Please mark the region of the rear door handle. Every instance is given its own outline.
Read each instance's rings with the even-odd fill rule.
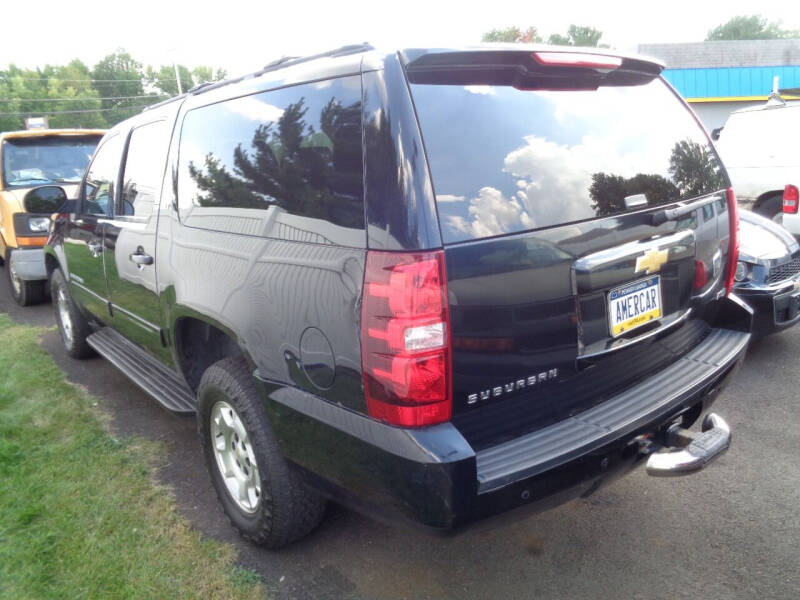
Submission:
[[[153,257],[145,253],[143,249],[140,246],[135,252],[130,254],[129,257],[130,260],[139,266],[153,265]]]
[[[95,257],[99,257],[103,250],[103,247],[101,243],[94,241],[88,241],[87,246],[91,254]]]

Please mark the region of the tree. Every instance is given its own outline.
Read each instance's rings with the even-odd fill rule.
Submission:
[[[92,72],[93,83],[101,98],[107,98],[101,101],[104,109],[110,109],[120,107],[142,106],[142,98],[131,98],[144,95],[143,81],[144,77],[141,63],[137,62],[123,48],[119,48],[113,53],[108,55],[96,64]]]
[[[705,41],[736,40],[779,39],[800,37],[800,33],[796,30],[787,30],[782,28],[779,22],[769,22],[759,15],[744,16],[740,15],[732,18],[725,23],[709,31]]]
[[[22,69],[10,64],[8,69],[0,72],[0,93],[4,100],[0,105],[0,127],[1,131],[15,130],[24,128],[24,118],[30,116],[46,116],[51,127],[106,127],[97,91],[92,85],[92,79],[88,67],[79,60],[74,60],[65,66],[56,66],[46,65],[41,69]]]
[[[602,36],[602,32],[593,27],[585,26],[579,26],[574,24],[569,26],[567,35],[553,34],[549,36],[548,43],[555,45],[577,46],[590,47],[597,47]]]
[[[592,174],[592,183],[590,187],[590,196],[593,202],[592,207],[598,217],[608,216],[625,211],[625,197],[640,194],[645,194],[649,207],[673,202],[679,200],[679,190],[674,184],[659,174],[638,174],[630,178],[600,172]]]
[[[256,128],[249,148],[239,143],[233,150],[232,164],[227,168],[223,161],[231,159],[207,154],[200,165],[189,162],[188,171],[197,188],[195,203],[207,207],[218,206],[265,209],[273,205],[295,214],[332,221],[347,227],[360,227],[363,219],[360,197],[361,184],[360,169],[335,168],[342,162],[350,163],[361,158],[361,136],[353,136],[351,131],[360,129],[361,110],[357,103],[346,107],[333,97],[322,110],[319,117],[320,128],[316,129],[307,119],[308,107],[302,98],[296,102],[288,105],[277,122],[262,123]],[[341,171],[350,171],[353,177],[342,176]]]
[[[192,75],[195,85],[206,82],[210,82],[219,81],[225,79],[228,73],[223,69],[219,68],[215,70],[209,66],[201,66],[195,67],[192,71]]]
[[[725,187],[725,182],[720,171],[720,165],[716,158],[706,145],[687,139],[676,143],[671,151],[669,171],[673,181],[680,191],[682,198],[690,198]]]
[[[178,87],[176,79],[175,68],[173,65],[162,65],[156,70],[153,66],[148,66],[146,72],[146,81],[153,86],[162,94],[168,96],[174,96],[178,94]],[[178,65],[178,71],[181,83],[182,91],[185,92],[192,88],[194,84],[190,70],[185,65]]]
[[[543,40],[538,34],[536,28],[532,26],[523,31],[519,27],[513,26],[502,29],[495,29],[483,34],[482,41],[487,42],[501,42],[524,43],[537,43]]]
[[[185,66],[178,64],[178,70],[183,93],[200,83],[217,81],[226,78],[226,71],[219,68],[215,70],[209,66],[199,66],[192,70]],[[147,81],[165,95],[172,96],[179,94],[175,73],[175,67],[171,65],[162,65],[157,69],[148,66],[146,73]]]

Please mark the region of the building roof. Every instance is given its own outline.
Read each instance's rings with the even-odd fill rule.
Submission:
[[[756,101],[766,100],[773,89],[774,77],[778,77],[779,88],[800,87],[800,39],[780,40],[751,40],[639,45],[639,52],[659,58],[666,63],[665,77],[689,102]]]
[[[640,53],[658,58],[665,62],[668,69],[747,67],[800,66],[800,39],[783,39],[779,40],[747,40],[657,44],[644,44],[637,47]]]

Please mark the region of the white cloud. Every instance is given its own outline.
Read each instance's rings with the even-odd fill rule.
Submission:
[[[485,85],[468,85],[463,88],[470,93],[474,94],[483,95],[495,95],[495,91],[491,86]]]
[[[436,199],[438,203],[445,203],[462,202],[465,200],[465,196],[452,195],[448,194],[437,194]]]
[[[261,101],[255,97],[249,96],[225,104],[227,109],[249,120],[260,123],[277,122],[283,114],[283,109]]]
[[[531,227],[533,222],[524,207],[517,199],[504,197],[501,191],[487,185],[479,190],[478,196],[470,199],[468,211],[469,219],[459,215],[446,215],[444,221],[446,227],[459,234],[464,234],[477,238],[497,235]]]

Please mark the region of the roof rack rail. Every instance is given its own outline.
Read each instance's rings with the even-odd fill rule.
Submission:
[[[145,106],[142,110],[142,113],[168,104],[174,101],[187,96],[190,92],[185,92],[182,94],[176,95],[160,102],[150,105]]]
[[[267,64],[263,69],[250,74],[231,79],[220,81],[207,86],[194,88],[188,92],[197,95],[234,83],[247,79],[257,77],[265,73],[302,63],[307,62],[321,58],[345,56],[351,54],[355,54],[375,49],[371,44],[364,42],[365,43],[347,45],[331,50],[320,53],[302,57],[286,56],[280,58]]]
[[[191,94],[201,89],[210,85],[212,85],[216,82],[210,81],[204,81],[200,83],[199,83],[188,90],[187,93]]]
[[[301,58],[297,56],[292,56],[286,55],[282,57],[268,63],[264,67],[264,69],[269,69],[280,65],[294,59]]]

